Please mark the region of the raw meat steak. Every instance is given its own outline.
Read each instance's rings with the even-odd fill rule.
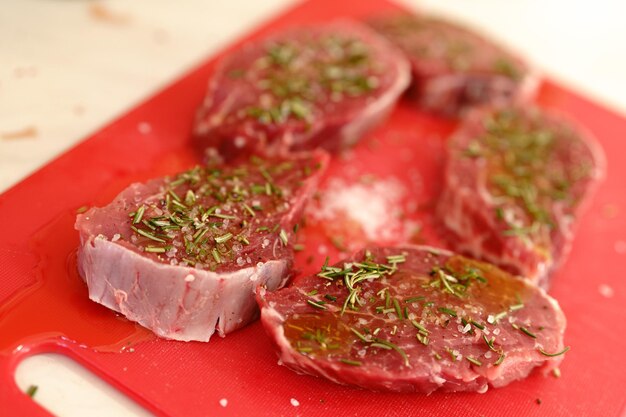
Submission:
[[[331,267],[325,265],[319,274],[302,279],[293,286],[276,292],[259,291],[258,299],[261,306],[261,320],[277,349],[282,363],[295,371],[323,377],[335,382],[374,390],[430,393],[438,389],[446,391],[486,391],[488,386],[499,387],[526,376],[536,367],[546,372],[556,367],[562,359],[565,318],[556,301],[526,280],[511,275],[494,266],[426,246],[374,247],[356,254],[350,259]]]
[[[290,276],[293,259],[293,246],[295,231],[306,201],[313,192],[320,174],[327,164],[327,154],[318,151],[312,154],[294,156],[289,159],[275,159],[265,160],[255,157],[235,166],[199,166],[171,178],[156,179],[143,184],[133,184],[117,196],[113,202],[102,208],[93,208],[78,217],[76,223],[81,239],[78,257],[79,269],[88,286],[91,299],[121,313],[167,339],[208,341],[215,330],[222,336],[247,324],[257,316],[258,310],[254,297],[255,288],[261,284],[272,290],[282,287]]]
[[[543,112],[536,108],[525,109],[511,107],[483,109],[470,114],[450,140],[443,190],[437,210],[440,219],[450,233],[450,242],[454,249],[491,262],[515,274],[525,276],[544,288],[549,287],[549,275],[566,256],[573,238],[573,231],[581,204],[604,172],[604,158],[598,144],[588,133],[557,115]]]
[[[246,45],[225,58],[210,83],[204,103],[199,110],[194,130],[197,143],[211,155],[217,153],[226,160],[251,153],[270,155],[284,154],[289,151],[311,149],[322,147],[332,151],[351,145],[384,119],[409,83],[409,65],[401,53],[376,33],[362,24],[347,19],[313,27],[292,28],[260,41]]]
[[[413,80],[410,95],[423,108],[450,116],[458,115],[470,107],[481,104],[504,104],[519,100],[523,100],[533,95],[536,89],[538,79],[526,64],[502,48],[468,29],[453,23],[428,16],[401,14],[372,20],[370,25],[404,51],[411,64]]]

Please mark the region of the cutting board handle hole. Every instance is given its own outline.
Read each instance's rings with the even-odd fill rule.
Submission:
[[[76,361],[64,355],[56,353],[43,353],[32,355],[22,360],[18,365],[15,372],[15,383],[21,391],[31,395],[33,400],[52,414],[60,417],[87,416],[93,417],[106,416],[131,416],[136,417],[153,416],[150,412]]]

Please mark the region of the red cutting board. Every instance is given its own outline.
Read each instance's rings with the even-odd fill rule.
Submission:
[[[277,359],[259,323],[253,324],[224,338],[214,337],[209,344],[156,340],[146,331],[87,299],[87,292],[75,269],[75,252],[79,239],[72,226],[78,207],[105,204],[131,182],[176,172],[200,162],[189,143],[192,120],[214,66],[217,56],[0,196],[0,415],[41,416],[49,415],[17,389],[12,376],[19,361],[34,353],[57,352],[73,358],[158,415],[191,416],[303,415],[415,416],[624,416],[626,377],[626,187],[626,119],[619,116],[549,81],[540,90],[539,104],[566,112],[597,135],[608,157],[608,176],[599,188],[581,222],[570,257],[555,277],[551,294],[560,302],[569,322],[564,341],[572,348],[561,365],[562,378],[532,374],[528,379],[482,394],[434,394],[430,396],[374,393],[340,386],[317,378],[298,375],[277,364]],[[365,178],[387,180],[395,176],[404,186],[407,198],[399,203],[407,220],[419,220],[424,230],[416,239],[433,243],[430,212],[441,182],[442,150],[446,134],[454,128],[454,123],[419,112],[402,101],[386,124],[363,140],[355,150],[333,160],[328,175],[355,181]],[[323,0],[299,4],[245,39],[255,38],[286,26],[326,21],[339,16],[363,17],[398,8],[382,0],[351,2]],[[298,255],[298,266],[303,273],[316,269],[327,252],[333,262],[340,254],[331,244],[326,232],[342,233],[341,229],[308,225],[302,233],[307,250]],[[151,132],[137,128],[142,123],[150,123]],[[351,243],[360,243],[358,234],[351,236]],[[221,398],[229,400],[225,408],[220,405]]]

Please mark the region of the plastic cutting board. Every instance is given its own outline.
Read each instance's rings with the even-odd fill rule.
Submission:
[[[608,157],[608,174],[583,216],[569,258],[555,276],[551,294],[558,299],[569,321],[564,342],[571,347],[561,367],[561,379],[533,374],[527,379],[483,394],[434,394],[429,396],[376,393],[339,386],[321,379],[298,375],[277,364],[277,359],[259,323],[253,324],[222,339],[216,336],[207,344],[156,340],[150,333],[87,299],[87,290],[76,272],[75,255],[79,237],[72,227],[77,208],[105,204],[130,183],[183,170],[200,162],[189,142],[193,113],[201,101],[218,55],[0,196],[0,416],[45,416],[49,415],[17,388],[12,377],[19,361],[31,354],[51,351],[70,356],[159,416],[260,416],[265,415],[340,416],[624,416],[626,400],[626,162],[626,119],[549,81],[544,81],[537,101],[543,106],[557,109],[575,118],[597,135]],[[408,220],[420,222],[424,230],[416,239],[432,243],[431,209],[441,183],[442,151],[446,136],[455,124],[420,112],[404,101],[400,103],[387,123],[365,138],[354,151],[333,160],[328,175],[349,183],[365,178],[397,179],[407,192],[405,201],[397,202]],[[364,17],[399,8],[382,0],[356,2],[321,0],[301,3],[229,48],[283,27],[320,22],[341,16]],[[314,271],[328,254],[333,262],[340,256],[329,240],[327,229],[310,225],[299,234],[307,249],[298,255],[297,265],[302,273]],[[153,130],[141,133],[137,125],[148,122]],[[227,408],[218,402],[227,398]]]

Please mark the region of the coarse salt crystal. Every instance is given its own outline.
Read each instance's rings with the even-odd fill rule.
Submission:
[[[490,324],[494,324],[495,320],[495,317],[493,315],[489,315],[487,318],[487,322]]]
[[[492,357],[492,353],[489,349],[484,355],[484,357],[488,359]]]
[[[228,400],[225,398],[223,398],[219,400],[219,404],[223,407],[226,407],[228,403]]]
[[[298,400],[294,398],[291,398],[290,401],[291,405],[295,407],[299,406],[300,404]]]
[[[462,328],[461,332],[464,334],[470,331],[471,329],[471,325],[469,323],[464,327]]]
[[[500,328],[496,328],[493,330],[493,334],[497,336],[498,335],[500,334]]]
[[[118,241],[121,237],[122,236],[118,233],[117,233],[115,234],[114,234],[111,240],[113,242],[114,242]]]
[[[612,298],[614,295],[614,289],[611,287],[605,284],[600,284],[602,285],[599,285],[598,289],[601,295],[606,298]]]
[[[246,139],[244,137],[238,136],[234,139],[234,143],[235,147],[240,148],[244,147],[246,143]]]
[[[262,243],[262,247],[263,249],[269,246],[270,242],[268,239],[264,239]]]
[[[368,240],[374,241],[383,240],[387,241],[400,239],[407,239],[417,224],[409,220],[403,219],[402,213],[399,209],[406,194],[406,187],[395,178],[389,178],[366,184],[361,183],[353,184],[347,184],[341,180],[335,180],[331,182],[324,192],[324,196],[317,207],[311,207],[310,212],[313,217],[319,220],[331,220],[343,215],[358,224]]]
[[[188,274],[184,279],[185,282],[193,282],[195,280],[195,276],[191,274]]]

